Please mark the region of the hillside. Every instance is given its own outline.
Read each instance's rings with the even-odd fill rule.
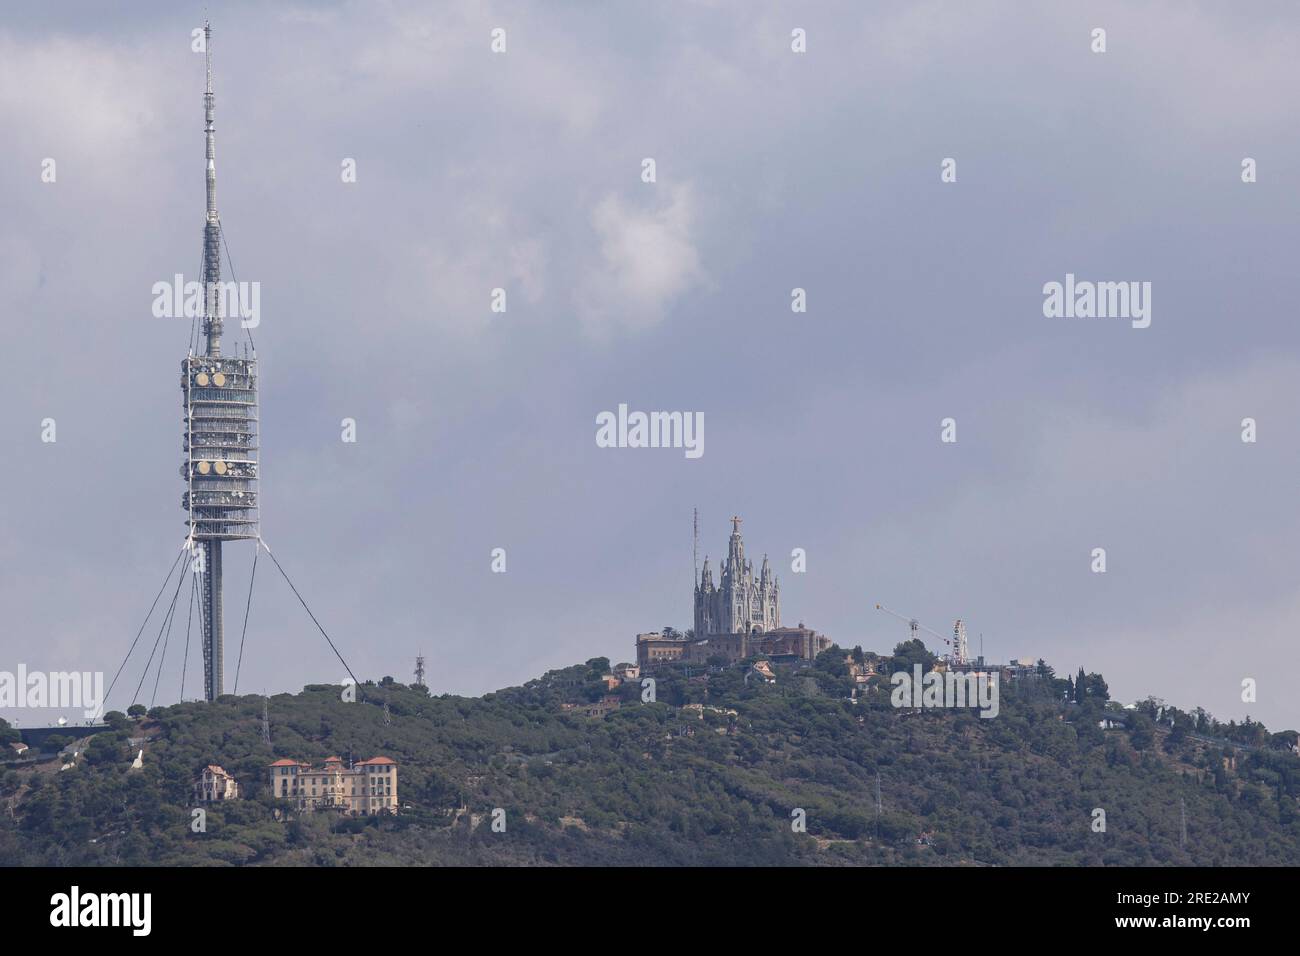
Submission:
[[[343,702],[338,687],[314,686],[269,698],[272,748],[261,737],[263,697],[247,696],[158,708],[138,720],[112,714],[115,729],[92,737],[74,769],[58,772],[58,763],[0,771],[0,861],[28,865],[274,865],[461,864],[766,865],[770,864],[1055,865],[1300,865],[1300,757],[1278,748],[1295,734],[1270,736],[1257,724],[1218,726],[1203,714],[1127,712],[1125,729],[1102,730],[1097,723],[1108,707],[1100,675],[1062,681],[1050,673],[1003,687],[999,717],[981,720],[974,711],[902,711],[891,706],[886,685],[853,702],[842,650],[797,674],[779,668],[775,684],[744,680],[743,669],[712,668],[707,675],[661,670],[656,703],[642,704],[635,683],[618,689],[623,705],[602,719],[561,710],[561,704],[601,699],[608,662],[599,658],[481,698],[437,696],[390,681],[361,685],[356,702]],[[266,766],[280,756],[317,762],[333,754],[360,759],[382,753],[398,761],[400,815],[378,820],[286,812],[269,794]],[[206,834],[190,833],[191,785],[200,767],[219,763],[239,779],[245,799],[208,808]],[[131,771],[127,737],[147,737],[143,770]],[[806,810],[807,833],[791,832],[793,808]],[[1093,808],[1106,811],[1106,833],[1092,833]],[[506,833],[492,832],[492,809],[505,809]],[[1180,811],[1185,800],[1187,842],[1180,846]],[[1232,735],[1240,745],[1200,739]],[[683,710],[693,700],[719,709]],[[878,773],[882,813],[875,813]]]

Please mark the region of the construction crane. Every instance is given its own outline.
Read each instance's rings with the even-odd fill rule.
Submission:
[[[964,665],[970,662],[967,637],[965,625],[961,619],[957,619],[954,625],[953,635],[951,639],[922,624],[914,618],[909,617],[877,603],[876,608],[883,611],[904,621],[909,625],[912,639],[919,639],[918,631],[922,630],[944,642],[952,649],[949,658],[956,664]]]
[[[911,629],[911,640],[921,640],[917,631],[923,631],[940,640],[945,644],[953,648],[952,658],[959,663],[966,663],[966,630],[959,619],[953,631],[959,642],[955,647],[952,640],[930,627],[925,626],[917,620],[881,604],[877,604],[876,610],[893,615],[900,620],[904,620]]]
[[[952,641],[948,638],[928,627],[916,620],[877,603],[876,608],[904,621],[909,625],[912,639],[919,639],[918,630],[923,630],[952,647]]]

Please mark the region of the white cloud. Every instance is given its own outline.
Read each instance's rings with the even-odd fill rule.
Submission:
[[[591,223],[600,240],[600,261],[589,273],[581,291],[580,313],[588,330],[599,332],[617,324],[633,329],[656,325],[672,302],[704,277],[692,233],[695,216],[694,194],[689,184],[667,188],[669,202],[656,208],[639,207],[613,194],[606,195],[592,210]]]
[[[395,326],[436,326],[440,334],[452,335],[460,346],[471,346],[479,334],[501,321],[516,324],[529,321],[545,292],[548,261],[545,245],[530,233],[529,227],[504,214],[492,213],[487,206],[467,199],[455,239],[431,235],[388,264],[391,274],[385,285],[387,319],[383,321]],[[490,311],[492,289],[496,287],[506,290],[507,311],[504,315]]]
[[[136,172],[141,155],[157,132],[162,92],[152,77],[160,62],[139,49],[129,50],[98,41],[60,36],[34,41],[0,34],[0,126],[20,137],[9,145],[22,147],[33,182],[40,178],[40,160],[50,156],[58,162],[60,182],[72,175],[101,182],[119,180]]]
[[[344,55],[350,74],[373,82],[372,93],[387,99],[399,91],[415,91],[435,102],[471,99],[480,101],[483,110],[504,125],[559,124],[570,134],[589,133],[605,110],[609,92],[593,75],[592,53],[545,13],[522,10],[505,19],[485,12],[476,1],[447,4],[387,4],[376,15],[365,5],[365,28],[353,38],[351,51]],[[491,30],[499,27],[507,30],[508,53],[500,54],[491,51]]]

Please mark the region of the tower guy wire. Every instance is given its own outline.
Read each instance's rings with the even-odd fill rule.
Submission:
[[[242,658],[247,631],[257,564],[261,549],[260,540],[255,550],[250,579],[245,616],[242,631],[235,678],[233,692],[237,694],[240,671],[242,667]]]
[[[137,632],[136,636],[118,668],[100,705],[99,713],[95,716],[102,716],[106,702],[111,695],[120,676],[137,644],[172,576],[180,562],[188,550],[189,540],[187,539],[170,568],[159,591],[149,609]]]
[[[273,562],[312,621],[325,639],[356,685],[360,683],[330,637],[309,607],[287,574],[271,549],[262,541],[261,545]]]

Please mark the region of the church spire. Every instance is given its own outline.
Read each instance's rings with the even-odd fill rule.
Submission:
[[[733,529],[729,541],[729,547],[727,563],[728,570],[735,576],[742,575],[745,570],[744,550],[740,530],[742,519],[738,516],[732,516]]]

